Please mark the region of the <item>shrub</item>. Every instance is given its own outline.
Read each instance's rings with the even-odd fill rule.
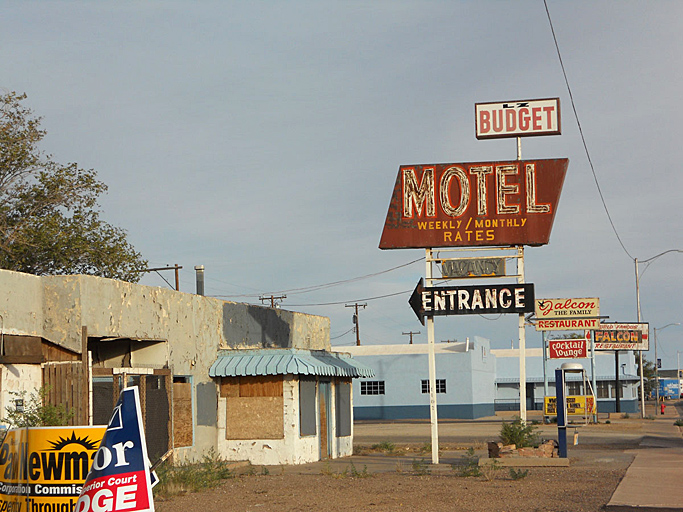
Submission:
[[[509,470],[509,474],[512,480],[520,480],[525,478],[529,473],[529,469],[525,470],[521,469],[516,470],[515,468],[510,468]]]
[[[521,420],[521,418],[516,418],[512,423],[510,423],[503,421],[501,426],[500,437],[502,443],[506,445],[514,444],[518,448],[533,446],[538,443],[537,437],[534,433],[537,427],[526,423]]]
[[[394,443],[387,441],[383,441],[383,442],[376,444],[372,445],[371,448],[372,450],[379,451],[386,453],[392,453],[394,452],[396,448]]]
[[[217,486],[224,480],[234,476],[227,462],[218,457],[213,448],[204,456],[201,463],[186,463],[174,466],[164,464],[159,467],[157,471],[159,482],[153,489],[154,497],[166,497],[198,491]]]
[[[478,464],[478,457],[475,456],[473,447],[470,447],[466,452],[464,459],[464,463],[458,466],[454,465],[452,466],[454,470],[457,469],[459,476],[464,477],[477,477],[482,475],[481,470]]]
[[[674,425],[679,427],[683,427],[683,419],[677,419],[674,423]]]
[[[27,399],[27,391],[18,392],[10,390],[9,394],[13,397],[10,402],[15,403],[15,400],[23,400],[23,411],[18,411],[16,407],[10,406],[5,407],[6,417],[2,418],[2,421],[9,424],[14,427],[55,426],[66,426],[74,415],[73,409],[67,409],[64,404],[54,405],[45,402],[50,389],[49,387],[43,387],[35,390]]]

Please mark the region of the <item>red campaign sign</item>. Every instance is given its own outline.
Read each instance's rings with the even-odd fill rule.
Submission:
[[[575,359],[588,357],[587,344],[587,339],[561,339],[559,340],[549,340],[548,346],[550,359],[567,358]]]
[[[150,498],[145,470],[131,473],[121,473],[94,479],[90,481],[83,487],[79,500],[80,508],[77,504],[76,510],[109,511],[138,510],[153,510],[153,506],[150,507]]]
[[[512,161],[418,165],[400,165],[379,246],[380,249],[529,245],[543,245],[548,243],[564,179],[568,166],[568,159]]]
[[[137,387],[130,387],[121,391],[120,396],[98,449],[94,456],[91,467],[73,512],[154,512],[152,489],[153,473],[150,472],[145,436],[140,407],[139,392]]]

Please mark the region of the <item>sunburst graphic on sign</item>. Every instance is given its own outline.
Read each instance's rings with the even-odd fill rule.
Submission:
[[[61,437],[56,441],[48,441],[52,446],[51,450],[58,451],[71,444],[74,444],[82,446],[87,450],[93,450],[97,449],[99,442],[92,440],[87,436],[82,438],[75,435],[75,431],[72,431],[71,437]]]

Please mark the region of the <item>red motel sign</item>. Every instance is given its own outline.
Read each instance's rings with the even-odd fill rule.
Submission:
[[[400,165],[379,246],[380,249],[521,245],[543,245],[548,243],[564,179],[569,163],[568,159],[537,160],[417,165]]]

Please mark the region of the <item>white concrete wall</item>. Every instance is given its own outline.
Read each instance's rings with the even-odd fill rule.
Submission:
[[[5,418],[7,415],[7,407],[14,409],[14,401],[16,397],[14,393],[26,392],[25,400],[29,399],[32,394],[38,393],[42,385],[42,371],[40,365],[17,364],[2,365],[0,388],[0,418]],[[7,425],[3,421],[2,425]]]

